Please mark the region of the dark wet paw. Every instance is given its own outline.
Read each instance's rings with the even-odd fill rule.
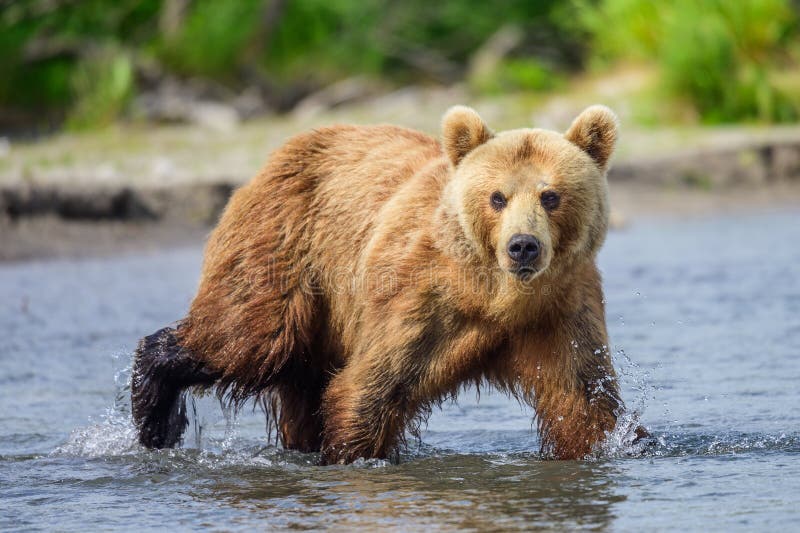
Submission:
[[[657,439],[653,436],[642,426],[638,426],[634,431],[635,437],[631,444],[642,447],[642,451],[644,452],[653,447],[657,445]]]
[[[179,443],[188,421],[186,415],[184,394],[181,385],[170,379],[169,362],[177,348],[174,341],[174,329],[165,328],[141,340],[135,354],[132,374],[131,393],[131,403],[133,419],[138,430],[140,444],[150,448],[170,448]]]
[[[134,422],[139,432],[139,443],[149,448],[171,448],[178,444],[188,423],[186,412],[184,395],[177,389],[152,377],[142,379],[138,387],[134,385],[132,389],[132,410]]]

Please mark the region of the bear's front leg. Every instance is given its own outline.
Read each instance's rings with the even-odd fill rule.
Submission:
[[[617,417],[622,407],[617,380],[608,350],[608,343],[602,314],[588,306],[579,313],[550,325],[517,342],[512,355],[510,371],[536,412],[543,452],[559,459],[578,459],[583,457],[615,427]]]
[[[601,343],[595,349],[584,346],[582,350],[571,345],[566,346],[562,344],[551,356],[542,359],[540,375],[534,388],[535,392],[534,406],[537,414],[543,452],[559,459],[579,459],[590,453],[595,445],[606,438],[606,433],[614,429],[621,404],[616,377]],[[582,351],[581,355],[574,355],[573,349]],[[571,362],[565,360],[575,357]]]
[[[331,380],[323,399],[324,430],[322,448],[322,464],[347,464],[359,458],[387,458],[397,447],[403,435],[407,423],[416,413],[416,404],[409,380],[388,367],[381,364],[379,358],[368,358],[350,364]]]

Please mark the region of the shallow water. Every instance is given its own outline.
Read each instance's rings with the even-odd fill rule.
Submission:
[[[282,528],[486,529],[543,528],[730,530],[794,529],[800,525],[800,225],[797,212],[637,224],[628,230],[611,234],[599,260],[605,279],[609,327],[627,403],[659,439],[642,457],[621,443],[622,431],[595,457],[582,461],[541,461],[529,410],[498,393],[468,391],[431,417],[420,442],[411,438],[398,466],[374,460],[346,467],[316,467],[313,456],[284,452],[267,443],[263,413],[248,411],[233,418],[209,398],[200,398],[182,450],[152,452],[138,448],[129,419],[127,385],[130,354],[138,338],[182,316],[195,288],[201,257],[200,248],[165,251],[150,255],[97,260],[19,263],[0,266],[0,529],[80,529],[201,528],[223,529]]]

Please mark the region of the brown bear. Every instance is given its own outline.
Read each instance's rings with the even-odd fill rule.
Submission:
[[[200,286],[187,318],[142,340],[136,352],[132,381],[132,412],[143,446],[174,447],[186,426],[184,390],[211,387],[237,405],[250,398],[262,398],[275,409],[280,437],[285,448],[321,452],[322,463],[349,463],[358,458],[386,458],[396,450],[410,424],[467,383],[488,383],[534,406],[543,449],[551,458],[582,458],[613,428],[622,405],[608,347],[601,280],[594,260],[606,236],[609,216],[606,170],[617,136],[617,119],[607,107],[592,106],[580,114],[565,134],[537,129],[520,129],[494,134],[472,108],[456,106],[444,114],[442,143],[428,135],[394,126],[332,126],[294,137],[272,155],[262,172],[233,195],[207,245]]]

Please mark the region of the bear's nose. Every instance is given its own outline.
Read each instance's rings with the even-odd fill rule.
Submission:
[[[531,263],[537,259],[539,255],[541,246],[539,240],[532,235],[526,234],[514,234],[509,241],[507,251],[511,259],[519,264],[526,265]]]

